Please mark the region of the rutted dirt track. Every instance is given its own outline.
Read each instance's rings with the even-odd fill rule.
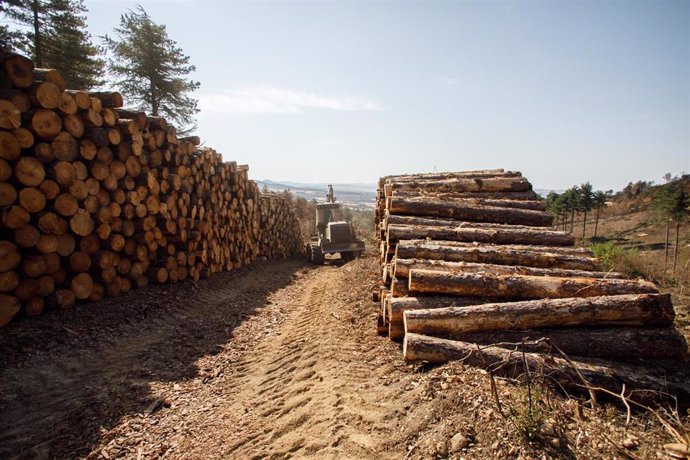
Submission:
[[[0,331],[3,368],[0,375],[0,457],[48,458],[83,457],[251,458],[296,456],[367,458],[404,456],[406,446],[393,440],[405,382],[388,382],[398,367],[404,370],[396,345],[373,334],[374,310],[368,296],[377,279],[372,278],[374,259],[361,259],[345,265],[333,264],[315,268],[298,261],[259,264],[239,272],[220,275],[193,285],[150,288],[107,303],[20,321]]]

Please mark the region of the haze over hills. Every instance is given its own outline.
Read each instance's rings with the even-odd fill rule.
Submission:
[[[334,193],[336,200],[353,209],[373,209],[375,205],[376,184],[354,183],[352,184],[332,184],[334,189]],[[318,202],[325,202],[329,184],[325,183],[301,183],[286,181],[257,180],[256,182],[262,190],[266,187],[271,191],[280,192],[284,190],[288,190],[296,196],[310,200],[314,199]]]
[[[333,184],[336,200],[353,209],[374,209],[376,198],[376,184],[370,183],[354,183],[350,184]],[[281,192],[284,190],[289,190],[296,196],[310,200],[314,199],[318,202],[324,202],[328,188],[328,183],[304,183],[285,181],[257,180],[257,183],[262,190],[265,187],[274,192]],[[560,193],[564,190],[536,189],[534,191],[544,198],[551,190]]]

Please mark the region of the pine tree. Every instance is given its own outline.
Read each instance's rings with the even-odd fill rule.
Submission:
[[[11,44],[30,55],[37,67],[55,68],[61,71],[68,87],[78,89],[90,89],[100,84],[105,63],[99,56],[99,49],[91,43],[91,38],[86,29],[85,15],[86,11],[82,0],[12,0],[2,11],[4,15],[26,30],[10,30],[13,40]]]
[[[119,27],[115,29],[115,37],[105,37],[105,43],[112,55],[108,63],[109,71],[118,78],[117,84],[122,92],[140,109],[151,113],[155,116],[163,116],[175,122],[182,127],[181,132],[194,130],[195,115],[198,111],[197,100],[188,95],[201,85],[186,77],[196,69],[189,62],[189,56],[184,55],[182,49],[168,36],[165,25],[155,24],[143,8],[139,6],[136,11],[131,11],[121,16]]]
[[[19,45],[19,50],[29,54],[37,67],[44,67],[45,43],[45,39],[49,27],[48,25],[50,12],[49,7],[49,2],[44,0],[17,0],[6,5],[3,13],[16,24],[27,29],[25,32],[21,30],[15,30],[14,33],[20,34],[22,38],[15,41],[15,45]]]
[[[82,0],[50,0],[53,11],[51,17],[51,27],[46,40],[46,61],[48,66],[60,70],[64,77],[68,87],[76,89],[90,89],[101,85],[105,62],[99,56],[100,50],[92,44],[90,35],[86,30],[86,9]]]
[[[608,195],[602,191],[598,191],[594,193],[593,200],[594,206],[596,210],[595,225],[594,234],[594,238],[596,238],[598,234],[598,225],[600,214],[601,209],[605,206],[608,199]]]
[[[15,50],[25,49],[26,36],[20,31],[9,27],[9,22],[14,19],[13,15],[16,8],[21,5],[21,0],[6,0],[4,1],[0,1],[0,17],[3,21],[0,25],[0,50],[10,51]]]
[[[672,269],[672,273],[675,274],[677,263],[679,247],[679,237],[681,224],[684,218],[688,213],[688,208],[690,205],[690,195],[679,186],[675,186],[670,194],[669,201],[669,208],[670,214],[676,221],[676,236],[674,250],[674,256]]]
[[[671,183],[662,187],[660,191],[654,196],[652,203],[653,207],[660,211],[665,221],[665,256],[664,267],[667,267],[669,255],[669,233],[670,223],[672,219],[676,219],[676,242],[674,252],[673,270],[675,271],[678,249],[680,227],[683,219],[688,212],[688,207],[690,204],[690,196],[676,183]]]
[[[588,181],[580,186],[579,191],[579,207],[582,212],[583,210],[583,226],[582,239],[585,239],[586,231],[586,225],[587,213],[592,209],[594,202],[594,198],[593,189],[592,185]]]

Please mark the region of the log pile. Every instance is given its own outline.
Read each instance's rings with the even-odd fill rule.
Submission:
[[[404,339],[403,352],[406,360],[438,363],[463,358],[474,364],[510,361],[512,350],[527,347],[527,362],[543,365],[544,359],[538,355],[556,349],[580,361],[608,359],[583,370],[601,372],[602,366],[653,364],[673,367],[687,358],[687,346],[682,336],[673,328],[674,310],[668,295],[659,294],[655,285],[644,280],[628,279],[619,273],[605,272],[589,249],[576,247],[572,234],[551,229],[551,218],[529,183],[521,174],[498,169],[385,177],[380,179],[377,193],[376,232],[379,242],[383,285],[373,296],[378,305],[377,331],[394,339]],[[632,388],[645,379],[621,378]],[[611,382],[616,379],[592,378],[591,382]],[[511,375],[509,366],[503,366],[503,372]],[[568,376],[570,371],[560,370],[561,375]]]
[[[111,297],[148,284],[192,280],[244,266],[259,257],[274,258],[295,255],[302,250],[299,227],[288,203],[275,196],[262,197],[256,184],[248,178],[248,169],[233,162],[223,162],[220,154],[210,148],[199,148],[199,138],[181,138],[165,119],[122,108],[124,98],[118,93],[68,90],[59,71],[35,68],[29,59],[9,52],[0,56],[0,325],[6,324],[20,311],[27,315],[37,315],[49,308],[68,308],[78,301],[96,301],[106,296]]]

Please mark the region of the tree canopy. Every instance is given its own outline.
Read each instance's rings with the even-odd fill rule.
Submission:
[[[92,42],[86,26],[86,8],[82,0],[12,0],[1,5],[0,12],[14,23],[17,27],[1,26],[0,31],[0,38],[4,47],[25,52],[31,56],[37,67],[46,67],[58,69],[62,73],[69,88],[80,89],[91,89],[103,83],[104,60],[100,56],[100,50]]]
[[[190,59],[177,44],[168,35],[165,25],[156,24],[140,5],[135,11],[130,11],[122,15],[113,37],[103,37],[110,55],[108,62],[108,69],[116,79],[115,83],[126,97],[141,110],[149,112],[156,116],[163,116],[177,124],[181,132],[190,131],[195,128],[195,115],[199,110],[197,101],[190,94],[201,85],[188,77],[196,68],[190,64]]]

